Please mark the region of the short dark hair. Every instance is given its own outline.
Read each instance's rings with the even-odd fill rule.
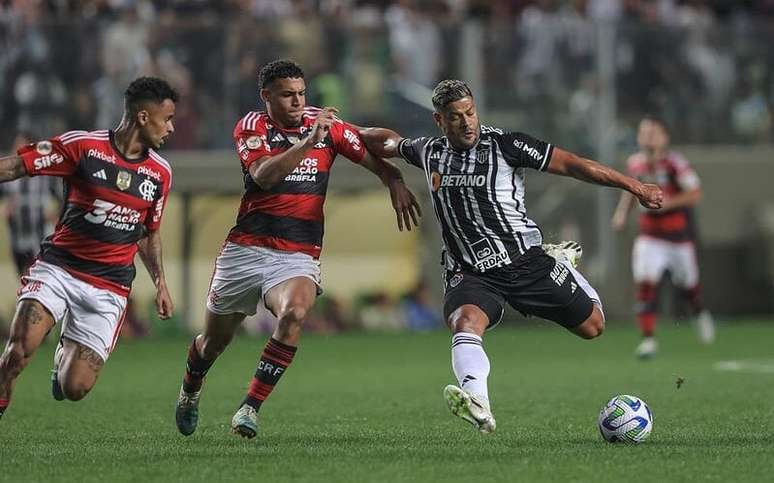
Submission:
[[[668,134],[670,130],[669,131],[669,126],[665,119],[657,114],[653,114],[649,113],[649,114],[644,115],[641,121],[648,121],[653,122],[661,126],[664,131]]]
[[[434,107],[437,111],[442,109],[451,103],[467,97],[473,97],[471,89],[464,81],[448,79],[440,82],[437,85],[434,89],[432,95],[432,102]]]
[[[168,82],[162,79],[154,77],[140,77],[131,82],[127,88],[124,95],[125,101],[125,108],[129,111],[135,113],[140,110],[140,104],[147,101],[151,101],[160,105],[164,100],[169,99],[173,102],[177,102],[179,97],[178,93],[172,88]]]
[[[261,89],[267,88],[274,80],[285,78],[304,78],[304,73],[300,66],[292,60],[286,59],[280,59],[271,62],[263,66],[259,73],[259,84]]]

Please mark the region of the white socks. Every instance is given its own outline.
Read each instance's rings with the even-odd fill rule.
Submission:
[[[452,364],[455,375],[459,383],[459,387],[469,393],[477,395],[485,399],[488,404],[488,393],[487,380],[490,370],[490,363],[482,345],[482,338],[472,333],[460,332],[452,337]]]

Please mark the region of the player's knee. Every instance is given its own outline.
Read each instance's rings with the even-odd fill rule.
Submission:
[[[19,342],[10,342],[0,358],[0,370],[4,374],[14,377],[20,373],[24,366],[25,356],[24,346]]]
[[[302,304],[288,304],[282,308],[278,316],[280,323],[287,325],[301,325],[307,316],[308,308]]]
[[[585,339],[590,340],[599,337],[605,331],[605,322],[604,315],[597,305],[595,305],[591,315],[575,330],[576,334]]]
[[[84,379],[70,377],[72,378],[67,378],[63,381],[60,380],[62,391],[67,399],[71,401],[78,401],[83,399],[89,392],[93,386],[93,381],[88,381]]]
[[[488,324],[486,317],[482,317],[480,312],[466,307],[461,307],[451,314],[447,322],[450,328],[454,333],[461,332],[468,332],[478,334],[482,334],[485,330]]]

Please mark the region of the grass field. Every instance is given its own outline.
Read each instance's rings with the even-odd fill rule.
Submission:
[[[772,481],[774,471],[774,323],[722,324],[716,345],[699,347],[689,327],[662,326],[659,358],[641,363],[631,356],[638,337],[633,329],[614,326],[598,341],[582,341],[555,327],[497,328],[484,342],[492,363],[490,390],[499,432],[483,437],[447,411],[440,390],[453,380],[449,362],[449,335],[443,332],[429,334],[305,336],[296,361],[262,409],[262,431],[255,440],[242,440],[228,433],[228,424],[250,378],[262,341],[238,339],[212,369],[202,399],[199,431],[187,438],[176,433],[173,412],[188,340],[124,341],[114,353],[94,391],[82,403],[54,402],[49,393],[48,373],[53,345],[48,343],[20,379],[12,405],[0,423],[0,481],[438,481],[659,481]],[[650,439],[640,446],[619,446],[602,442],[595,423],[599,408],[615,393],[632,393],[646,399],[655,414],[655,427]],[[734,370],[717,370],[718,361],[742,361],[724,364]],[[675,383],[678,376],[686,380],[679,390]]]

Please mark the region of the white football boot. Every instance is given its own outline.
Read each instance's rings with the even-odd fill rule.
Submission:
[[[705,344],[711,344],[715,338],[715,325],[713,317],[709,311],[705,309],[700,313],[696,319],[696,328],[698,335],[700,341]]]
[[[574,267],[577,267],[583,252],[581,245],[577,242],[573,241],[564,241],[557,244],[543,244],[542,247],[545,253],[559,261],[566,260]]]
[[[253,438],[257,435],[258,427],[258,418],[256,410],[251,406],[247,404],[243,404],[233,416],[231,424],[231,431],[236,434],[249,439]]]
[[[635,353],[637,357],[641,359],[645,359],[652,358],[656,353],[658,349],[658,345],[654,337],[645,337],[641,342],[636,349]]]
[[[449,385],[444,388],[443,393],[445,399],[451,412],[455,415],[471,424],[482,433],[486,434],[494,432],[496,428],[496,421],[490,409],[489,403],[485,399],[473,394],[471,394],[456,386]]]

